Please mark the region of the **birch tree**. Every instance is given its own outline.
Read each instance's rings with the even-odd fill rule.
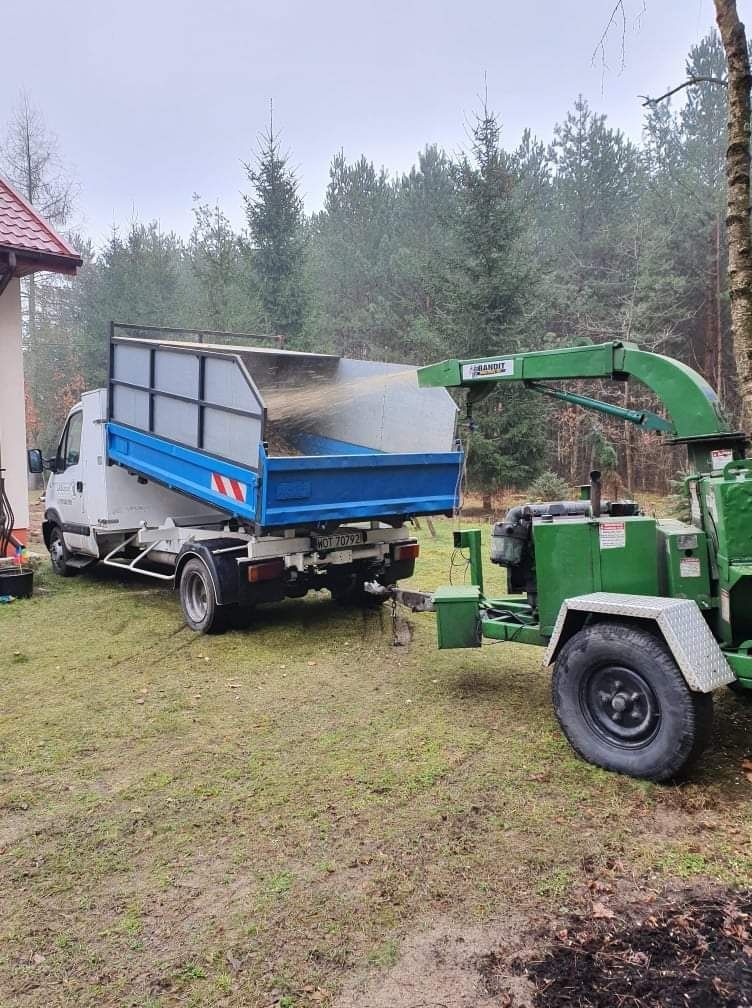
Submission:
[[[752,430],[752,250],[750,232],[750,93],[751,78],[748,46],[744,27],[739,18],[735,0],[715,0],[716,19],[725,51],[728,69],[728,141],[726,155],[727,199],[726,216],[728,259],[728,280],[731,303],[731,323],[733,346],[742,407],[742,425],[746,431]]]

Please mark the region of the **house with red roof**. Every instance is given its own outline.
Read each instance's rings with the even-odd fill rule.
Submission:
[[[33,273],[43,271],[75,276],[82,263],[80,256],[37,212],[33,207],[0,177],[0,467],[4,472],[6,493],[14,515],[14,537],[17,544],[26,544],[29,522],[26,453],[26,435],[20,279]]]

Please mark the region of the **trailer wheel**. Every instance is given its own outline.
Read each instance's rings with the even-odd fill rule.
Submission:
[[[49,551],[51,563],[54,572],[58,575],[64,577],[73,577],[79,570],[70,564],[70,554],[65,544],[62,529],[57,525],[52,525],[49,536]]]
[[[182,570],[179,585],[180,600],[186,623],[193,630],[201,634],[220,633],[226,629],[227,621],[227,610],[218,604],[212,578],[207,567],[201,560],[193,558],[188,560]]]
[[[646,629],[631,623],[609,621],[592,624],[579,631],[564,645],[556,661],[552,684],[553,703],[558,720],[570,744],[583,759],[598,766],[635,777],[658,781],[676,779],[686,772],[704,749],[710,737],[713,710],[712,695],[691,691],[663,640]]]

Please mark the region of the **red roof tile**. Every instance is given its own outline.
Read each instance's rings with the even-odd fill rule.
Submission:
[[[55,270],[61,267],[64,272],[74,271],[83,262],[77,252],[46,223],[33,207],[0,177],[0,258],[2,252],[11,251],[18,253],[18,273],[32,272],[34,268]]]

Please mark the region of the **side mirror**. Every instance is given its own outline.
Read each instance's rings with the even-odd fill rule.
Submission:
[[[44,462],[42,454],[39,449],[34,448],[32,449],[28,449],[27,454],[29,472],[32,474],[42,474],[44,469]]]

